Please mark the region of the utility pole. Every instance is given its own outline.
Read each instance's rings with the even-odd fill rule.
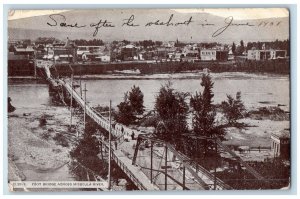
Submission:
[[[214,176],[214,190],[218,189],[217,188],[217,183],[216,185],[217,178],[216,180],[217,169],[218,159],[217,161],[218,153],[217,142],[217,138],[215,138],[214,142],[215,140],[215,154],[216,158],[215,156],[215,161]]]
[[[34,66],[34,76],[36,80],[37,78],[37,64],[36,51],[34,51],[34,56],[33,60]],[[48,51],[48,48],[47,49]]]
[[[72,127],[72,108],[73,94],[73,73],[71,76],[71,94],[70,109],[70,130]]]
[[[167,145],[165,145],[165,190],[167,190],[167,154],[168,150]]]
[[[86,82],[84,85],[84,91],[83,89],[84,93],[84,97],[85,95],[84,102],[84,129],[85,131],[86,119],[86,93],[87,91],[86,86]]]
[[[108,190],[112,189],[111,188],[111,101],[110,99],[109,108],[109,157],[108,164],[109,162],[108,173]]]
[[[82,67],[80,63],[80,81],[79,79],[80,87],[80,95],[82,99],[82,86],[81,82],[82,74],[81,67]]]

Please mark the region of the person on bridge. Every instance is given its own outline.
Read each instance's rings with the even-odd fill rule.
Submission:
[[[115,146],[115,150],[117,150],[117,144],[118,146],[117,141],[114,142]]]
[[[135,137],[135,134],[133,130],[131,136],[131,137],[133,141]]]

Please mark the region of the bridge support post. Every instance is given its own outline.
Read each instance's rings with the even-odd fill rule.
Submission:
[[[149,158],[151,158],[150,167],[150,180],[152,184],[153,182],[153,142],[151,141],[150,153],[151,157]]]
[[[183,190],[185,190],[185,166],[183,166]]]
[[[217,160],[218,162],[217,157],[218,157],[217,153],[218,155],[217,143],[215,139],[215,157],[216,155],[215,159],[215,163],[214,178],[214,189],[215,191],[217,187],[216,182],[217,165]]]
[[[168,149],[166,144],[165,146],[165,190],[167,190],[167,154],[168,150],[167,152]]]
[[[137,156],[140,144],[141,144],[142,139],[139,137],[138,136],[135,149],[134,154],[132,161],[132,165],[135,165],[136,163]]]

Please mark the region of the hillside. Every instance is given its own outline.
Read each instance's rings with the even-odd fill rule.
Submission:
[[[218,42],[229,43],[242,40],[249,41],[270,41],[278,39],[283,40],[289,38],[289,18],[273,18],[254,20],[233,20],[232,23],[239,24],[250,24],[254,26],[240,25],[229,26],[223,33],[216,37],[211,37],[214,32],[225,25],[224,18],[205,13],[195,13],[189,14],[183,13],[179,13],[175,11],[158,9],[129,9],[125,10],[117,9],[98,9],[96,10],[73,10],[62,13],[66,18],[66,23],[71,24],[85,25],[81,28],[76,28],[53,26],[46,25],[49,23],[54,24],[54,21],[46,15],[8,21],[8,34],[10,39],[35,39],[38,37],[48,37],[52,36],[62,40],[68,37],[72,39],[86,38],[85,39],[99,38],[105,41],[120,40],[143,40],[148,39],[166,41],[177,40],[189,42],[199,41],[206,42]],[[172,23],[183,22],[192,17],[192,22],[187,26],[183,25],[175,26],[157,26],[153,25],[149,27],[145,27],[145,23],[159,21],[162,22],[167,22],[173,13]],[[98,23],[100,19],[110,21],[116,27],[110,28],[100,28],[96,37],[92,37],[96,28],[90,26],[91,23]],[[128,19],[132,15],[134,15],[134,23],[140,26],[130,27],[122,26],[124,19]],[[62,22],[62,18],[56,15],[58,24]],[[263,24],[263,22],[269,22],[266,26],[258,24]],[[204,24],[214,24],[212,25],[202,25]],[[269,25],[273,22],[272,26]]]

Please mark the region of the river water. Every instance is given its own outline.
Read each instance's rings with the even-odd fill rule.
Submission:
[[[226,95],[229,94],[235,96],[236,92],[241,91],[242,93],[242,100],[244,101],[246,108],[250,109],[268,105],[276,106],[281,103],[283,109],[289,110],[290,96],[289,85],[289,77],[286,75],[263,75],[240,73],[217,73],[215,74],[211,74],[214,85],[213,89],[214,95],[214,103],[219,103],[226,100]],[[154,109],[155,97],[158,93],[161,86],[166,83],[169,79],[162,78],[158,78],[158,80],[155,75],[151,78],[143,79],[108,79],[86,80],[82,80],[82,85],[86,84],[87,90],[87,101],[93,106],[98,105],[105,106],[109,106],[109,100],[112,100],[112,105],[115,106],[123,101],[124,93],[130,90],[133,85],[139,86],[144,95],[144,105],[147,110]],[[37,107],[51,104],[48,92],[48,86],[44,84],[30,83],[10,83],[8,89],[8,94],[12,99],[12,104],[17,107]],[[204,91],[200,84],[200,75],[187,79],[182,78],[178,79],[171,79],[174,89],[179,91],[186,92],[193,94]]]

